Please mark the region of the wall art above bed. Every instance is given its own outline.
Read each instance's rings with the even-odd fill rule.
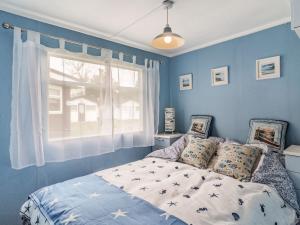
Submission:
[[[210,126],[213,116],[196,115],[192,115],[191,118],[191,124],[189,129],[187,133],[190,134],[201,137],[202,138],[207,138],[209,134]]]
[[[192,75],[191,73],[189,74],[185,74],[180,76],[179,79],[180,91],[185,90],[191,90],[192,88]]]
[[[217,68],[211,70],[211,78],[212,86],[215,86],[228,85],[228,66],[223,67]]]
[[[280,78],[280,56],[277,56],[273,57],[256,60],[256,79],[258,80],[271,79],[276,78]]]
[[[260,143],[264,143],[266,144],[274,150],[280,152],[284,151],[285,145],[285,138],[288,125],[288,122],[279,120],[263,119],[253,119],[251,120],[250,121],[250,128],[247,143],[252,144]]]

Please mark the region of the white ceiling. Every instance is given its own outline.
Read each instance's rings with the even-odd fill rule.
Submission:
[[[289,0],[175,0],[175,5],[170,11],[170,24],[174,32],[178,33],[184,37],[186,41],[185,45],[179,49],[164,51],[153,49],[150,45],[152,38],[161,32],[166,23],[165,19],[166,13],[163,7],[159,7],[163,0],[53,0],[0,0],[0,9],[45,22],[89,34],[153,52],[168,56],[175,56],[189,51],[225,41],[290,21],[290,5]],[[120,33],[115,37],[111,37],[125,28],[131,24],[129,28]],[[132,23],[138,19],[140,19],[137,23]],[[149,13],[145,18],[144,16]]]

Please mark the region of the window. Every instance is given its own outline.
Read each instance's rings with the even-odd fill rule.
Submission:
[[[142,115],[143,103],[143,81],[142,70],[134,67],[129,67],[122,64],[112,65],[109,69],[108,66],[100,61],[91,60],[79,58],[73,58],[63,55],[50,55],[49,60],[48,108],[48,136],[49,140],[55,140],[96,136],[105,135],[111,135],[113,126],[113,132],[118,134],[143,131],[143,119]]]
[[[114,124],[114,132],[117,133],[132,132],[136,132],[141,131],[143,127],[142,120],[143,91],[141,71],[137,70],[130,69],[125,67],[112,67],[113,100]]]
[[[48,90],[48,104],[49,114],[62,114],[62,87],[53,85],[49,85]]]

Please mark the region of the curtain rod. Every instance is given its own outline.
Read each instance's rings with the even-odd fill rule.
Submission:
[[[58,40],[60,39],[64,39],[66,42],[77,45],[81,45],[81,46],[86,43],[78,42],[73,40],[67,39],[61,37],[50,35],[46,33],[43,33],[39,32],[41,35],[49,38]],[[2,24],[2,28],[6,29],[10,29],[12,30],[14,29],[14,25],[11,25],[13,24],[7,22],[3,22]],[[123,56],[132,57],[136,55],[126,53],[116,50],[111,50],[117,54],[122,53],[125,55]],[[87,46],[92,48],[101,50],[102,47],[94,45],[86,44]],[[21,32],[26,32],[29,30],[22,28],[21,27]],[[160,64],[164,64],[164,61],[160,60],[158,60]]]

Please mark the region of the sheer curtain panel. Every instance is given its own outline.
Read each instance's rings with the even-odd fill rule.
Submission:
[[[26,42],[22,42],[21,35],[21,29],[16,27],[14,30],[12,84],[11,125],[10,148],[10,155],[12,167],[16,169],[20,169],[27,166],[34,165],[40,166],[44,164],[45,160],[43,137],[43,127],[42,123],[43,117],[43,101],[46,97],[47,67],[47,53],[44,47],[40,45],[40,34],[35,32],[28,32]]]
[[[130,63],[123,60],[124,53],[120,53],[118,59],[113,59],[111,50],[101,49],[101,56],[92,56],[87,54],[88,45],[82,44],[82,53],[76,53],[65,50],[65,40],[59,40],[60,47],[55,49],[46,48],[40,44],[40,34],[28,30],[27,39],[24,43],[21,38],[21,30],[17,27],[14,32],[13,63],[11,127],[10,152],[12,168],[19,169],[33,165],[40,166],[48,162],[57,162],[103,154],[122,148],[143,147],[154,145],[154,135],[158,128],[159,102],[159,62],[145,59],[145,65],[137,65],[135,55]]]
[[[145,66],[139,66],[124,62],[122,55],[112,65],[112,81],[114,121],[114,146],[116,149],[121,148],[127,148],[137,146],[142,147],[154,145],[154,134],[158,131],[159,109],[159,88],[160,84],[159,69],[159,62],[145,59]]]

